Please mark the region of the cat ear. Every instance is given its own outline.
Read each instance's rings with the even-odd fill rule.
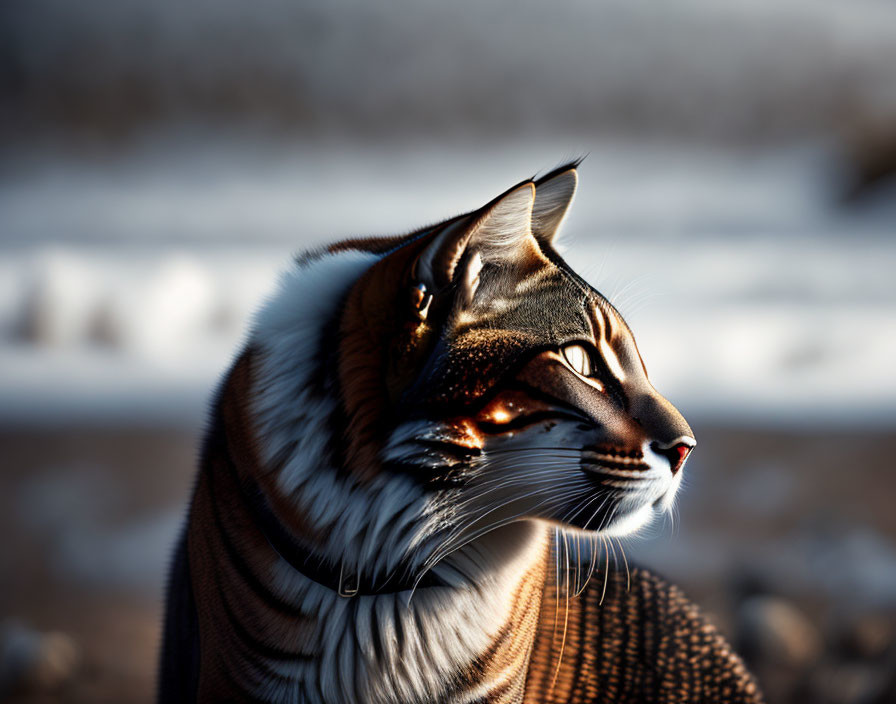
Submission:
[[[578,181],[576,164],[561,167],[535,182],[536,192],[532,218],[532,232],[539,243],[550,244],[554,241],[565,218],[571,204],[576,191]]]
[[[531,233],[532,214],[536,193],[533,182],[525,182],[512,188],[478,211],[450,223],[434,236],[415,261],[413,276],[418,287],[422,286],[431,295],[454,283],[470,301],[478,283],[479,272],[486,263],[512,262],[518,248]]]

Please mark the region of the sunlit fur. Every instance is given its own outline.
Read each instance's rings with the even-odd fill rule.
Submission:
[[[200,652],[199,699],[246,694],[267,701],[336,702],[426,702],[523,701],[528,659],[545,615],[538,616],[544,590],[553,585],[575,595],[608,557],[613,537],[632,533],[672,504],[693,437],[683,418],[651,385],[630,331],[615,309],[562,261],[551,244],[575,191],[575,169],[569,166],[538,182],[525,182],[473,213],[399,239],[348,242],[297,260],[255,318],[246,346],[218,396],[215,440],[207,450],[187,533],[188,562],[197,601]],[[346,597],[308,577],[268,545],[239,496],[246,482],[259,486],[296,540],[327,570],[385,587],[382,593]],[[215,674],[224,672],[231,681],[226,687]],[[420,583],[435,574],[436,586]],[[221,466],[235,467],[230,480]]]

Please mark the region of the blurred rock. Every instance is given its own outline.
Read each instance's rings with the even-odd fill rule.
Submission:
[[[753,596],[744,601],[738,611],[738,621],[741,649],[749,661],[759,664],[768,663],[777,666],[797,669],[808,666],[820,656],[823,648],[822,637],[817,627],[792,603],[784,599],[771,596]]]
[[[851,205],[867,199],[886,187],[896,185],[896,118],[895,114],[877,116],[877,120],[867,118],[858,121],[854,124],[847,142],[847,149],[850,166],[851,176],[843,195],[845,201]]]
[[[795,699],[799,701],[809,701],[821,704],[876,704],[891,700],[884,699],[888,685],[887,680],[890,673],[881,667],[864,663],[831,663],[817,669],[810,678],[805,691],[801,691]]]
[[[80,649],[71,637],[61,632],[42,633],[20,623],[8,623],[0,627],[0,696],[15,692],[35,692],[40,693],[56,691],[70,681],[77,670],[81,659]]]
[[[881,658],[896,649],[896,619],[893,615],[877,613],[864,614],[841,628],[837,642],[840,653],[844,658],[862,660],[876,660]]]
[[[882,672],[887,673],[884,683],[876,697],[872,697],[869,704],[891,704],[896,701],[896,657],[891,657],[888,662],[887,666],[881,668]]]

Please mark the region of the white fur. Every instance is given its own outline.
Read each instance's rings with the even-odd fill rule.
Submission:
[[[372,255],[344,252],[297,265],[282,278],[278,292],[259,312],[249,342],[259,352],[253,412],[264,467],[277,468],[276,485],[295,507],[327,536],[321,557],[363,573],[385,578],[411,552],[427,555],[420,545],[423,536],[433,531],[426,518],[433,514],[421,490],[409,478],[384,473],[363,486],[329,466],[327,449],[332,440],[326,422],[337,400],[313,391],[311,360],[318,359],[323,330],[354,281],[376,259]],[[321,617],[312,643],[304,644],[320,655],[313,663],[268,663],[276,671],[304,685],[309,701],[331,702],[364,701],[389,703],[439,700],[446,685],[488,647],[512,606],[506,597],[541,553],[545,543],[529,535],[513,549],[493,543],[478,547],[479,553],[455,555],[453,563],[438,566],[448,583],[461,572],[477,577],[472,586],[424,588],[413,594],[343,597],[308,580],[281,559],[268,575],[271,590],[295,605],[298,612]],[[261,680],[255,693],[285,701],[293,690],[289,683]],[[373,620],[382,638],[382,660],[375,657]],[[502,554],[483,554],[490,549]]]

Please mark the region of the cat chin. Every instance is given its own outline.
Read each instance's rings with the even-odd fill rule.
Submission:
[[[644,505],[615,520],[608,526],[600,532],[603,535],[615,537],[620,537],[630,535],[638,531],[651,521],[655,515],[655,510],[653,504],[649,503],[645,503]]]
[[[629,507],[636,502],[640,504],[629,509],[626,513],[615,519],[605,528],[599,532],[603,535],[618,537],[632,535],[652,521],[659,512],[671,512],[681,481],[681,473],[660,483],[660,495],[652,499],[649,495],[631,499],[626,502]]]
[[[556,525],[574,533],[580,532],[584,534],[617,537],[622,537],[634,534],[653,520],[658,511],[658,502],[652,502],[648,501],[630,510],[624,514],[617,514],[609,525],[598,530],[587,526],[560,523]]]
[[[659,498],[654,501],[652,505],[655,509],[666,512],[670,512],[673,507],[677,493],[682,481],[682,476],[680,471],[673,479],[668,487]]]

